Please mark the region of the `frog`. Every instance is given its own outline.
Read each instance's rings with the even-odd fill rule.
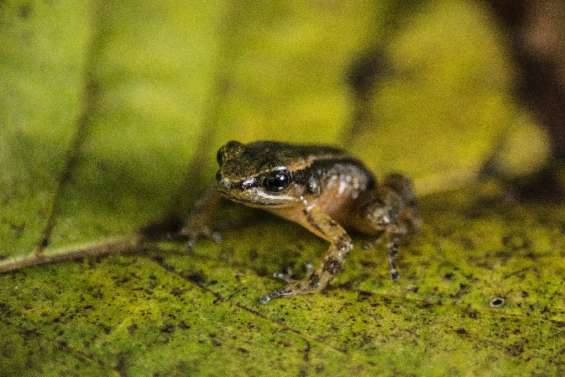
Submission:
[[[397,262],[399,248],[409,236],[420,229],[421,224],[416,197],[411,179],[399,173],[389,173],[380,183],[364,163],[341,148],[329,145],[297,144],[274,141],[256,141],[248,143],[229,141],[218,149],[216,157],[218,168],[215,181],[195,204],[180,234],[188,239],[188,244],[191,249],[199,238],[211,238],[219,242],[220,237],[213,227],[212,215],[223,199],[251,207],[261,209],[300,225],[315,235],[328,242],[329,246],[317,268],[310,268],[305,278],[294,280],[288,274],[274,273],[286,282],[285,286],[261,297],[260,302],[264,304],[278,298],[321,292],[343,268],[346,257],[354,247],[350,232],[356,232],[370,237],[372,242],[385,241],[391,279],[396,282],[400,277]]]

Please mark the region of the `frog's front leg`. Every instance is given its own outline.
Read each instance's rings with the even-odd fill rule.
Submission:
[[[221,195],[217,190],[215,185],[211,185],[199,199],[195,204],[184,226],[178,234],[188,238],[187,245],[190,250],[193,247],[198,238],[208,238],[218,242],[221,240],[221,235],[212,228],[212,215],[218,207],[221,201]]]
[[[340,271],[347,254],[353,247],[352,240],[345,230],[334,220],[330,216],[314,207],[310,209],[307,205],[302,211],[302,220],[300,223],[322,238],[330,242],[330,246],[325,255],[320,266],[304,279],[299,281],[289,283],[285,288],[280,289],[262,297],[260,301],[264,304],[275,298],[287,296],[291,296],[316,292],[324,289],[336,274]]]

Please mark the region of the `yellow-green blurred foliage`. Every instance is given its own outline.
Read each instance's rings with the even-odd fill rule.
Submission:
[[[11,254],[30,251],[50,211],[49,201],[55,191],[72,138],[79,124],[85,124],[71,180],[62,189],[60,214],[52,241],[58,245],[110,234],[121,234],[145,224],[169,207],[197,150],[205,162],[204,177],[213,177],[215,149],[228,140],[250,141],[260,139],[340,144],[362,159],[380,176],[392,170],[402,171],[427,186],[430,177],[477,171],[502,135],[514,134],[503,155],[505,167],[516,173],[534,169],[544,158],[543,134],[509,96],[513,74],[499,35],[484,11],[471,1],[428,1],[403,14],[395,1],[368,1],[178,2],[174,0],[161,2],[111,1],[33,3],[6,1],[2,4],[1,127],[2,158],[7,167],[0,176],[10,199],[2,214],[19,226],[25,222],[26,231],[1,230],[0,248]],[[356,98],[346,78],[357,58],[375,48],[382,48],[389,67],[377,82],[369,100],[368,121],[355,127]],[[416,186],[423,192],[442,190],[445,181],[436,187]],[[190,182],[191,190],[202,190],[206,182]],[[32,220],[27,219],[29,210],[37,214]]]

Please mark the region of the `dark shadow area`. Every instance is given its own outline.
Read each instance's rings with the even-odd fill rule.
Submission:
[[[486,9],[490,11],[505,39],[507,48],[517,71],[514,87],[516,96],[525,108],[534,115],[540,126],[544,128],[549,137],[551,154],[550,161],[538,173],[521,179],[503,178],[523,200],[565,200],[565,181],[562,177],[565,169],[565,54],[561,41],[565,36],[565,3],[559,0],[536,2],[510,0],[498,1],[482,0]],[[498,175],[495,167],[490,160],[484,170],[487,175]]]

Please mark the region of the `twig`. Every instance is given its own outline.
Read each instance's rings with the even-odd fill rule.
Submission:
[[[134,252],[143,250],[145,245],[145,239],[138,234],[130,236],[116,239],[97,244],[86,245],[72,248],[56,250],[49,253],[33,253],[29,255],[0,261],[0,274],[19,270],[28,267],[52,263],[75,260],[90,257],[100,256],[112,254]]]

